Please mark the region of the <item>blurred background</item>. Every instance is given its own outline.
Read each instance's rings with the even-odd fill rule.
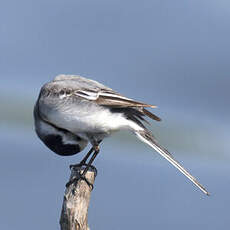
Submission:
[[[230,109],[229,105],[230,69],[230,2],[225,0],[164,1],[156,0],[131,1],[111,0],[73,0],[7,1],[3,0],[0,4],[0,137],[1,148],[0,159],[0,228],[5,230],[18,229],[59,229],[59,219],[65,186],[69,176],[69,164],[79,162],[84,153],[71,157],[59,157],[46,148],[36,136],[34,132],[32,110],[41,86],[46,82],[51,80],[58,74],[78,74],[98,81],[129,97],[159,106],[153,111],[162,118],[162,122],[152,122],[151,129],[156,137],[211,193],[210,198],[203,194],[173,167],[155,152],[128,133],[119,133],[103,142],[101,152],[95,162],[98,172],[89,212],[89,223],[92,229],[109,229],[113,230],[130,229],[228,229],[230,225],[229,212],[230,169],[229,142],[229,123]]]

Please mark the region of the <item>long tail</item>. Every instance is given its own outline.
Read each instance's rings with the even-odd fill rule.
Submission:
[[[139,139],[147,144],[154,149],[162,156],[167,160],[173,165],[190,180],[203,192],[207,195],[209,195],[208,191],[195,179],[192,175],[177,162],[167,150],[159,145],[156,141],[152,134],[146,129],[145,130],[141,130],[135,131],[135,133]]]

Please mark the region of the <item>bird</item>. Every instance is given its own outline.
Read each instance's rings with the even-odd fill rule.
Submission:
[[[89,142],[92,147],[79,164],[76,165],[86,166],[80,178],[83,179],[90,185],[90,184],[85,178],[86,173],[92,165],[93,162],[100,151],[100,144],[104,138],[108,137],[114,133],[121,130],[128,130],[135,134],[137,138],[152,148],[173,165],[204,193],[209,196],[209,192],[176,160],[168,150],[161,146],[148,128],[145,123],[149,123],[146,119],[146,117],[156,121],[162,121],[159,117],[148,110],[157,106],[140,102],[124,96],[110,88],[96,81],[77,75],[68,75],[62,74],[56,76],[53,80],[43,85],[41,89],[37,100],[34,107],[34,116],[35,130],[38,136],[47,147],[55,153],[62,156],[68,156],[76,154],[84,150]],[[72,184],[72,180],[67,185]]]

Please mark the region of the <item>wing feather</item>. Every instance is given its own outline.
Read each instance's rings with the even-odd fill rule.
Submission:
[[[143,111],[142,109],[144,115],[145,115],[152,119],[157,121],[161,121],[161,118],[152,113],[144,108],[143,107]]]
[[[96,102],[97,104],[106,106],[115,107],[147,107],[156,108],[156,106],[140,102],[134,100],[123,96],[111,90],[111,91],[106,90],[94,91],[85,89],[83,90],[78,90],[74,92],[74,95],[84,98],[88,100],[92,100]]]

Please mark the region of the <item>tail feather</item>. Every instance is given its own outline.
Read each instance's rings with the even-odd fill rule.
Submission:
[[[167,150],[159,145],[156,141],[152,134],[147,130],[143,130],[139,131],[136,131],[135,133],[139,139],[147,144],[154,149],[162,156],[167,160],[182,173],[190,180],[203,192],[207,195],[209,195],[208,191],[195,179],[192,175],[177,162]]]
[[[146,109],[144,107],[143,110],[142,110],[144,114],[145,115],[152,119],[157,121],[161,121],[161,118],[157,116]]]

